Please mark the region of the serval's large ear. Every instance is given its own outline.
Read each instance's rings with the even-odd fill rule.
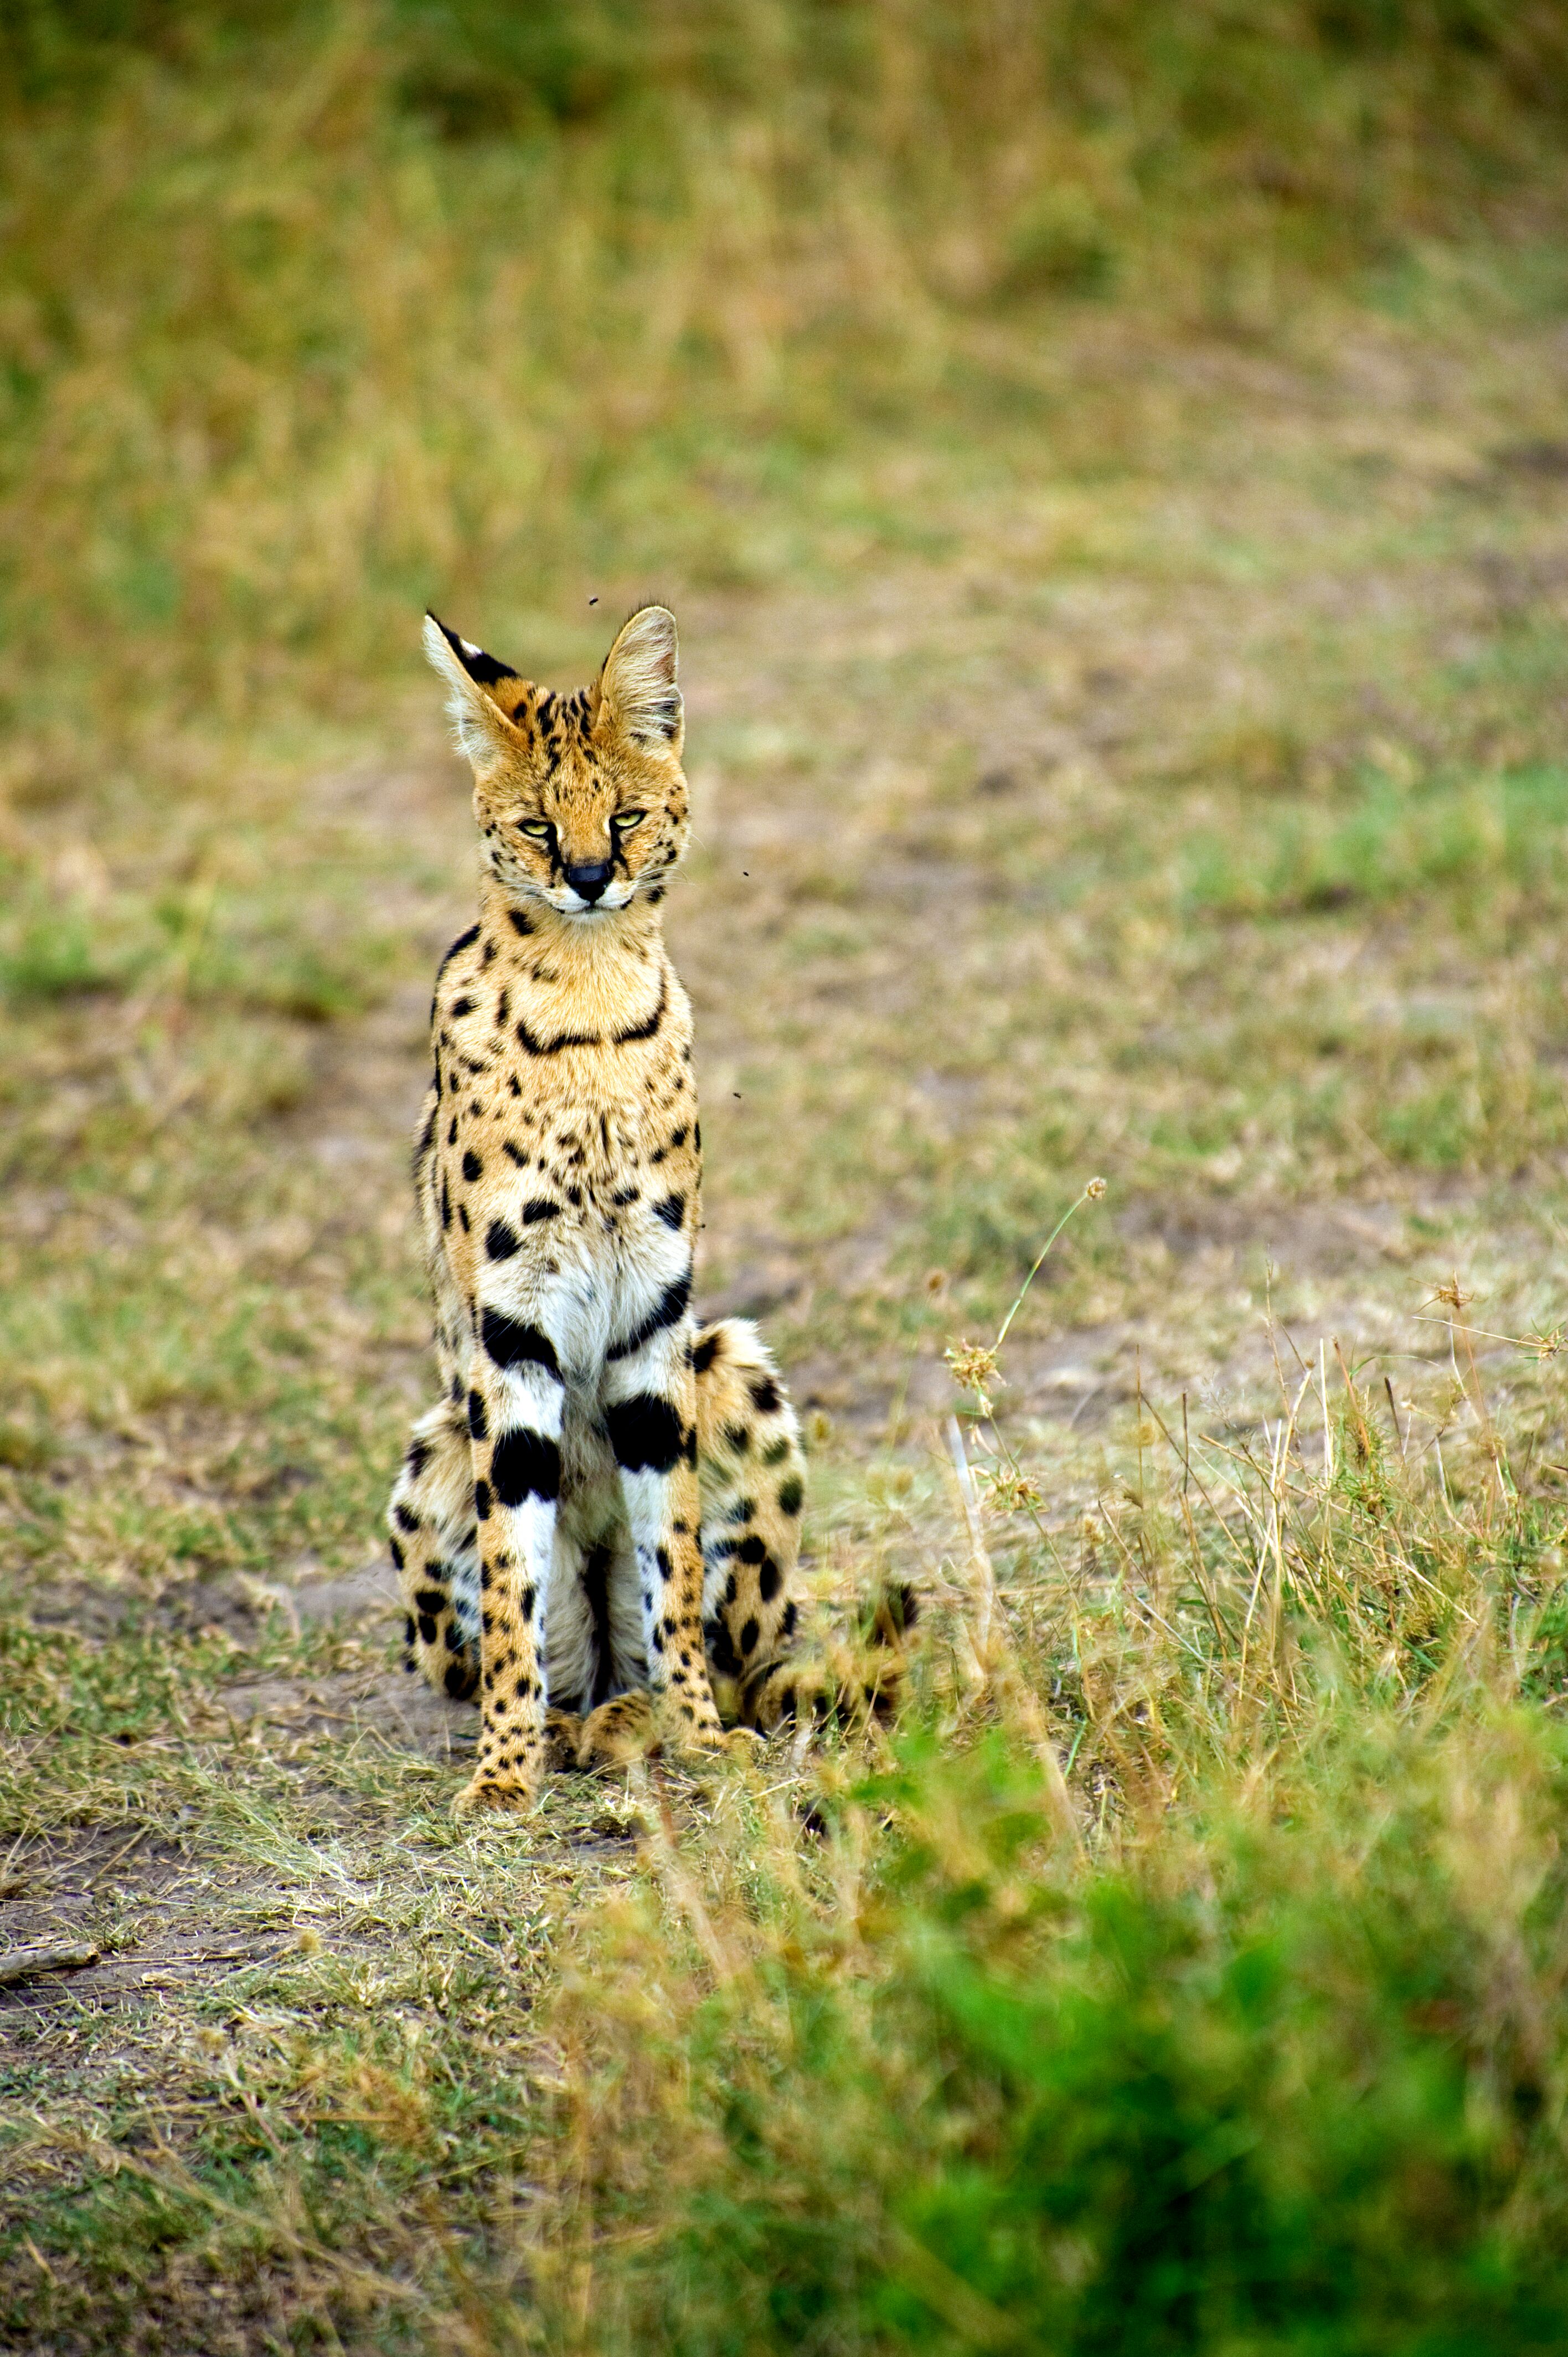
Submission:
[[[614,725],[628,739],[648,749],[671,750],[679,757],[683,738],[683,705],[677,683],[678,642],[674,616],[665,608],[653,603],[636,611],[622,627],[606,660],[600,677],[601,700]]]
[[[523,740],[499,701],[502,693],[515,705],[519,689],[507,690],[507,683],[520,683],[517,673],[447,629],[433,613],[426,612],[423,640],[429,662],[447,684],[446,707],[457,748],[477,770],[488,767],[499,756],[517,749]]]

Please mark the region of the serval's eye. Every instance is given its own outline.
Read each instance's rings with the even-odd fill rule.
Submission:
[[[542,842],[548,842],[553,834],[553,826],[548,822],[524,822],[520,823],[521,832],[531,837]]]
[[[613,820],[614,826],[619,833],[628,833],[642,822],[647,813],[641,811],[629,811],[618,813]]]

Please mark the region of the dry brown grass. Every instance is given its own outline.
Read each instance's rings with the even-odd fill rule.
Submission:
[[[1566,594],[1567,429],[1558,265],[1527,232],[1553,200],[1519,183],[1485,240],[1447,237],[1431,149],[1380,147],[1369,235],[1258,180],[1245,139],[1200,146],[1165,210],[1113,178],[1111,130],[970,157],[964,113],[919,84],[878,147],[859,113],[831,204],[799,179],[808,103],[670,104],[678,234],[604,197],[622,117],[453,148],[382,107],[358,19],[271,54],[252,81],[152,63],[112,82],[80,125],[34,111],[8,149],[24,432],[12,444],[3,1256],[6,1939],[91,1937],[101,1965],[0,1999],[10,2136],[4,2331],[34,2349],[446,2348],[1003,2345],[1018,2284],[970,2266],[954,2216],[910,2208],[887,2156],[939,2192],[955,2137],[983,2176],[1036,2099],[929,2029],[918,1943],[973,1891],[972,1970],[1076,2005],[1112,1886],[1180,1915],[1218,1988],[1249,1943],[1273,1941],[1325,2042],[1272,2018],[1238,2083],[1296,2065],[1311,2095],[1260,2148],[1302,2160],[1332,2216],[1340,2090],[1369,2086],[1386,2139],[1387,2249],[1421,2248],[1455,2148],[1436,2096],[1410,2153],[1395,2096],[1455,2070],[1509,2267],[1534,2267],[1559,2218],[1557,1711],[1568,1402],[1563,1394]],[[811,1573],[827,1610],[892,1572],[932,1599],[922,1699],[934,1752],[768,1754],[754,1776],[561,1785],[521,1835],[454,1828],[464,1715],[408,1706],[371,1549],[402,1427],[428,1382],[403,1174],[434,957],[467,917],[468,816],[404,620],[438,585],[458,620],[557,683],[587,675],[614,603],[654,573],[682,613],[699,836],[671,930],[697,1004],[707,1158],[704,1304],[762,1315],[811,1427]],[[1122,193],[1119,299],[1005,292],[1005,174]],[[948,1349],[993,1338],[1045,1235],[1092,1171],[1109,1184],[1067,1229],[1006,1337],[993,1417],[966,1420],[976,1523],[953,1485]],[[823,2249],[843,2258],[819,2343],[758,2286],[814,2284]],[[1233,2023],[1160,1969],[1185,2049],[1228,2052]],[[1147,2273],[1077,2224],[1053,2284]],[[1423,50],[1379,84],[1390,107],[1426,107]],[[1471,152],[1503,84],[1490,65],[1472,90]],[[950,2113],[920,2092],[957,2050]],[[1548,133],[1509,115],[1516,164]],[[1555,2345],[1517,2309],[1510,2346]],[[999,122],[1034,103],[1003,77]]]

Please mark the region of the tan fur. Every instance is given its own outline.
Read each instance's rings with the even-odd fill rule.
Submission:
[[[787,1676],[804,1470],[794,1416],[758,1336],[738,1320],[694,1332],[689,1298],[700,1202],[700,1149],[689,1006],[662,942],[660,905],[687,834],[674,619],[655,606],[625,624],[594,687],[557,700],[431,620],[425,645],[446,683],[457,740],[475,768],[475,812],[486,861],[478,920],[443,962],[432,1009],[434,1067],[413,1168],[433,1295],[441,1400],[418,1420],[391,1501],[390,1526],[407,1610],[411,1665],[449,1695],[480,1697],[483,1726],[464,1806],[527,1806],[548,1759],[596,1765],[663,1739],[701,1750],[723,1742],[715,1681],[728,1717],[762,1728],[795,1714],[803,1673]]]

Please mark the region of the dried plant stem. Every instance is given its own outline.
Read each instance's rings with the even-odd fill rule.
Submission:
[[[1035,1278],[1053,1245],[1079,1209],[1087,1201],[1099,1199],[1105,1191],[1105,1181],[1099,1177],[1090,1178],[1079,1195],[1062,1215],[1036,1258],[997,1334],[993,1349],[993,1352],[999,1352]]]
[[[1022,1727],[1045,1774],[1049,1806],[1058,1832],[1081,1846],[1079,1825],[1054,1742],[1031,1687],[1016,1668],[997,1607],[994,1573],[984,1541],[980,1503],[958,1419],[950,1415],[944,1428],[968,1537],[976,1603],[976,1622],[972,1643],[983,1682],[993,1690],[1007,1714]]]

